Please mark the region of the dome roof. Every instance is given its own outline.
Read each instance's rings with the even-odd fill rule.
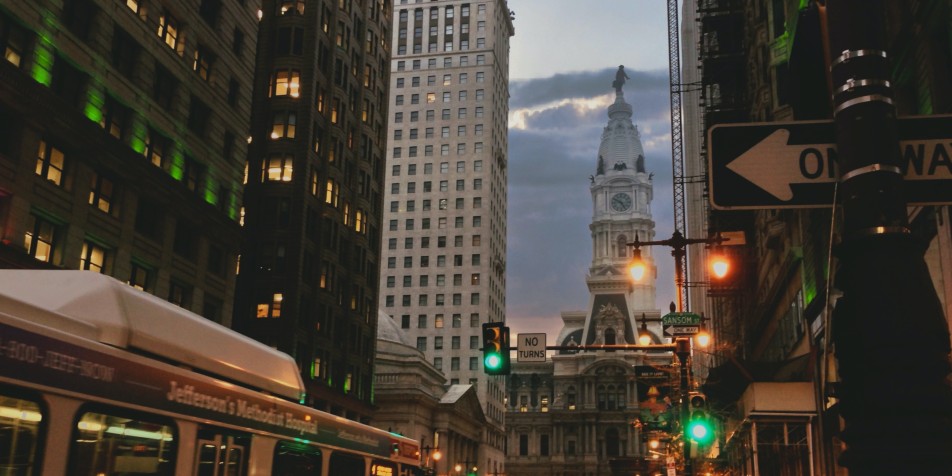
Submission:
[[[393,318],[389,315],[382,311],[378,311],[377,336],[377,340],[384,340],[398,343],[412,347],[416,347],[409,338],[399,327]]]
[[[616,93],[616,98],[613,104],[609,106],[608,111],[609,121],[603,131],[599,151],[599,159],[605,172],[616,170],[632,170],[638,172],[645,172],[644,157],[644,152],[637,127],[632,122],[632,106],[625,101],[623,93]]]

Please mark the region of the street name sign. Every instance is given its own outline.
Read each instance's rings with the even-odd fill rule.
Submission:
[[[833,207],[835,185],[838,175],[836,164],[835,128],[832,121],[797,121],[786,122],[721,124],[708,130],[710,198],[712,206],[717,209],[810,208]],[[901,167],[904,174],[904,193],[908,205],[952,204],[952,115],[899,117],[897,128],[900,141]]]
[[[696,325],[663,325],[663,335],[666,337],[671,337],[687,335],[695,335],[699,333],[700,326]]]
[[[702,321],[702,317],[696,313],[686,312],[672,312],[662,316],[661,319],[663,325],[690,325],[699,326]]]
[[[528,334],[517,334],[517,362],[546,362],[546,333],[530,333]]]

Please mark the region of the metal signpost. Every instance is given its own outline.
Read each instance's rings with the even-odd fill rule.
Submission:
[[[681,336],[692,336],[697,334],[700,330],[703,318],[698,314],[687,312],[672,312],[661,317],[663,332],[664,337],[669,337],[673,338]]]
[[[835,129],[832,121],[798,121],[788,122],[723,124],[712,127],[708,132],[711,203],[715,209],[809,208],[833,207],[835,183],[838,179]],[[904,180],[904,193],[910,205],[952,204],[952,115],[900,117],[898,125]]]

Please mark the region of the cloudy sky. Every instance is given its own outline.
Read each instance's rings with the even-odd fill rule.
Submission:
[[[586,2],[582,13],[578,0],[509,0],[509,8],[515,12],[515,36],[511,38],[507,290],[507,320],[513,333],[548,332],[551,346],[561,327],[561,311],[585,309],[589,294],[584,280],[591,262],[591,241],[588,226],[593,216],[588,176],[594,174],[601,133],[608,121],[607,108],[615,98],[611,84],[618,65],[623,64],[630,79],[624,87],[626,101],[634,107],[633,120],[640,132],[647,159],[646,168],[655,174],[652,210],[658,239],[669,237],[673,227],[666,9],[664,0],[601,0]],[[658,259],[658,307],[663,310],[674,298],[673,259]]]

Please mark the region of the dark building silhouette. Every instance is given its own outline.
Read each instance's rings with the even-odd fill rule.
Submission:
[[[391,2],[383,0],[347,1],[265,0],[261,5],[244,201],[244,237],[234,316],[236,330],[293,355],[303,372],[308,394],[306,404],[350,419],[369,422],[373,405],[372,383],[380,256],[380,230],[390,53]]]
[[[160,0],[44,0],[26,1],[4,0],[0,2],[0,170],[0,267],[85,269],[108,274],[220,323],[230,324],[240,232],[238,221],[245,155],[244,138],[249,127],[251,82],[255,44],[256,12],[250,2]]]

